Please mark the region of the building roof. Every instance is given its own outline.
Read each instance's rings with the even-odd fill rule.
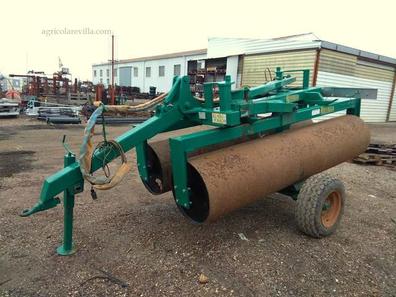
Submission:
[[[268,39],[236,38],[227,38],[217,37],[209,38],[208,45],[208,50],[207,57],[210,58],[224,57],[233,55],[254,54],[308,49],[315,49],[324,48],[358,56],[364,58],[377,61],[381,63],[396,65],[396,59],[389,57],[350,47],[326,41],[321,39],[313,33],[306,33],[302,34],[281,37]]]
[[[313,33],[305,33],[301,34],[268,39],[236,38],[231,38],[213,37],[208,39],[208,49],[202,49],[159,55],[119,60],[115,62],[118,64],[163,59],[172,58],[183,56],[202,55],[207,55],[206,58],[210,59],[238,55],[247,55],[263,53],[279,52],[292,50],[315,49],[323,48],[353,55],[366,59],[372,60],[381,63],[396,66],[396,59],[391,57],[381,55],[358,49],[330,42],[321,39]],[[109,62],[105,63],[93,64],[93,66],[100,66],[109,65]]]
[[[330,42],[322,40],[321,41],[321,47],[323,48],[354,55],[360,57],[385,63],[389,64],[396,65],[396,59],[390,57],[377,54],[362,50]]]
[[[207,53],[207,49],[199,49],[195,50],[185,51],[166,54],[150,56],[140,57],[136,58],[126,59],[119,60],[114,63],[119,64],[127,63],[144,61],[164,59],[173,58],[184,56],[202,55],[206,55]],[[93,66],[98,66],[107,65],[111,64],[108,61],[107,63],[103,63],[93,64]]]

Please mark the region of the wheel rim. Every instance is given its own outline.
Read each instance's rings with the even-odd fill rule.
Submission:
[[[329,228],[331,228],[337,221],[341,211],[342,203],[341,195],[339,192],[335,191],[331,193],[327,196],[327,197],[323,204],[321,215],[321,221],[324,227]]]

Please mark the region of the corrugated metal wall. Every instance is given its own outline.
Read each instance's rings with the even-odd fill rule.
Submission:
[[[328,50],[322,49],[320,53],[319,71],[321,71],[339,74],[345,75],[349,75],[354,76],[355,74],[357,58],[356,56],[346,54]]]
[[[245,56],[243,61],[242,82],[242,86],[255,86],[266,82],[265,71],[268,67],[271,71],[273,77],[276,66],[280,66],[284,70],[307,69],[311,69],[311,83],[312,85],[313,72],[316,55],[316,50],[307,50],[305,51],[300,51],[286,52]],[[302,73],[291,73],[297,77],[297,81],[295,84],[301,85],[302,81]],[[268,73],[266,78],[269,79]]]
[[[319,71],[317,81],[317,86],[353,87],[362,88],[374,88],[378,89],[378,95],[376,100],[366,99],[362,99],[361,116],[366,122],[385,122],[390,99],[394,73],[393,68],[387,66],[359,60],[356,56],[350,55],[329,50],[322,50],[320,54]],[[324,117],[325,118],[334,117],[336,114]]]
[[[379,68],[374,65],[365,65],[359,64],[363,62],[358,62],[356,66],[356,75],[357,77],[366,78],[374,80],[384,81],[391,82],[393,81],[394,73],[394,69],[390,67],[383,68]],[[380,65],[379,66],[383,67],[385,66]]]
[[[358,77],[320,71],[319,70],[317,81],[317,86],[326,86],[349,87],[357,87],[374,88],[378,89],[377,99],[363,99],[361,107],[361,117],[368,122],[385,122],[391,92],[392,82],[387,82],[362,78]],[[333,117],[344,113],[336,113],[322,118],[322,119]]]

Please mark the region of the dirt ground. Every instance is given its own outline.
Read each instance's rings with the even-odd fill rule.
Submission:
[[[98,193],[98,200],[92,201],[88,189],[76,197],[74,238],[78,252],[69,257],[58,256],[54,250],[61,243],[63,211],[62,206],[24,218],[18,216],[22,209],[32,206],[37,201],[44,178],[62,167],[64,150],[61,144],[62,135],[66,134],[73,151],[78,152],[84,126],[50,126],[32,119],[21,118],[0,120],[0,296],[396,296],[396,171],[387,168],[344,163],[329,171],[345,182],[347,190],[346,206],[342,224],[334,235],[320,240],[307,237],[298,231],[294,218],[295,202],[287,197],[275,194],[228,216],[213,224],[195,225],[186,220],[179,212],[170,193],[153,197],[142,185],[135,166],[119,186],[109,191]],[[373,140],[380,142],[396,143],[396,124],[371,125]],[[128,126],[108,127],[110,136],[114,137],[129,129]],[[199,284],[198,279],[201,272],[208,277],[208,284]],[[127,154],[134,163],[135,152]],[[241,239],[240,233],[247,238]]]

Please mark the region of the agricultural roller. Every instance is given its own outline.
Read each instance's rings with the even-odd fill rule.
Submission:
[[[294,70],[302,73],[302,84],[296,88],[296,78],[277,67],[274,80],[256,87],[233,90],[230,77],[226,76],[225,81],[204,83],[204,98],[197,98],[191,94],[189,76],[174,78],[172,87],[168,93],[140,106],[107,106],[100,104],[92,115],[85,130],[79,158],[65,145],[64,168],[45,180],[37,203],[30,209],[24,210],[21,215],[26,216],[55,207],[62,201],[56,196],[63,192],[64,216],[64,228],[63,243],[57,250],[60,255],[69,255],[75,251],[72,241],[74,196],[84,190],[84,180],[90,184],[92,197],[96,199],[96,190],[112,189],[131,169],[124,154],[135,147],[137,155],[137,167],[143,183],[152,194],[159,194],[172,191],[177,206],[186,217],[197,223],[210,222],[271,193],[278,192],[285,194],[296,200],[296,220],[299,227],[306,234],[319,238],[332,234],[339,223],[344,206],[345,190],[341,181],[321,172],[354,157],[366,149],[370,138],[369,129],[359,117],[362,98],[376,98],[376,90],[366,89],[309,87],[310,70]],[[113,140],[107,140],[103,125],[104,140],[94,148],[91,138],[96,120],[108,111],[137,112],[149,108],[156,108],[152,117]],[[204,125],[204,129],[196,128],[193,132],[177,131],[176,136],[160,142],[147,142],[158,133]],[[122,164],[114,175],[97,176],[93,173],[101,168],[105,169],[108,163],[121,156]],[[314,123],[312,119],[344,110],[345,115]]]

